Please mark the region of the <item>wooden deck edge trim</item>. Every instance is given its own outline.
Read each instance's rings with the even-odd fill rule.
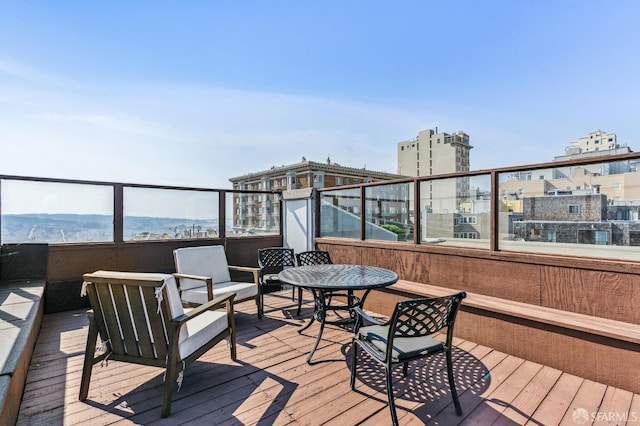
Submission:
[[[44,293],[46,285],[46,280],[36,279],[38,280],[13,281],[9,284],[3,282],[0,288],[3,292],[23,289],[27,287],[38,289],[39,297],[30,292],[30,296],[36,299],[28,302],[19,302],[33,305],[29,314],[20,325],[19,336],[13,341],[13,346],[9,351],[9,357],[0,378],[0,425],[16,424],[30,363],[37,340],[44,315]],[[0,342],[6,342],[10,339],[2,334],[13,331],[10,329],[0,329]],[[5,298],[5,302],[0,305],[11,305]]]
[[[640,325],[582,314],[519,302],[473,293],[467,292],[467,298],[463,299],[462,307],[467,306],[480,310],[491,312],[567,329],[627,342],[640,346]],[[404,280],[399,280],[398,282],[382,290],[388,292],[413,295],[424,297],[435,297],[454,293],[461,290],[442,287]]]

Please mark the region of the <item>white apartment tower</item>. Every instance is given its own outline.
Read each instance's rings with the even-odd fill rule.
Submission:
[[[570,155],[581,154],[590,152],[614,150],[620,147],[617,142],[616,134],[609,134],[601,130],[598,130],[578,139],[578,140],[571,143],[565,150],[566,155]]]
[[[470,166],[470,151],[472,147],[469,143],[469,135],[461,131],[455,134],[439,133],[435,130],[426,130],[420,131],[415,139],[398,143],[397,147],[398,159],[398,174],[410,176],[426,176],[468,171]]]
[[[454,134],[440,133],[436,130],[426,130],[420,131],[415,139],[398,143],[397,147],[398,161],[398,174],[410,176],[426,176],[439,175],[466,171],[470,171],[470,151],[472,147],[469,143],[469,135],[461,131]],[[468,203],[470,198],[469,177],[431,181],[421,189],[421,204],[427,212],[452,213],[459,212],[463,203]],[[456,194],[455,198],[450,194]]]

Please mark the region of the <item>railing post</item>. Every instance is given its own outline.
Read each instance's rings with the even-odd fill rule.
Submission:
[[[218,228],[218,236],[223,242],[226,248],[226,204],[227,200],[226,195],[228,194],[224,190],[218,192],[219,196],[219,210],[218,215],[219,221]],[[232,209],[233,207],[233,199],[232,202]]]
[[[499,187],[498,176],[498,172],[494,170],[490,173],[491,179],[491,188],[490,231],[490,237],[489,246],[491,251],[499,251],[499,223],[500,201]]]
[[[421,238],[420,232],[421,226],[421,218],[420,195],[421,197],[420,188],[420,183],[418,179],[414,179],[414,240],[414,244],[420,244]]]
[[[366,206],[365,197],[365,186],[360,186],[360,216],[361,220],[360,225],[360,239],[365,241],[366,237],[366,221],[365,204]]]
[[[113,223],[113,239],[116,244],[124,242],[123,231],[124,226],[123,223],[124,222],[123,215],[123,184],[114,184],[113,187],[114,202]]]

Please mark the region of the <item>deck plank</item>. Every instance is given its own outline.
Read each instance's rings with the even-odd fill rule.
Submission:
[[[94,366],[87,402],[77,401],[88,323],[83,310],[45,315],[27,379],[18,425],[45,424],[70,424],[229,425],[377,425],[390,423],[383,372],[360,354],[355,391],[350,390],[351,358],[351,329],[328,325],[311,364],[306,363],[306,357],[315,340],[319,325],[314,324],[302,334],[298,333],[311,313],[311,303],[304,303],[302,317],[296,317],[297,303],[290,300],[290,291],[266,295],[265,318],[257,320],[255,305],[250,303],[236,305],[238,360],[232,363],[226,344],[218,344],[187,369],[181,392],[174,392],[171,416],[165,419],[160,417],[163,370],[112,361],[105,367]],[[435,356],[429,361],[412,364],[407,379],[395,371],[393,382],[401,425],[492,424],[497,425],[574,423],[571,415],[577,406],[592,412],[618,412],[625,420],[637,418],[640,408],[640,396],[574,376],[512,356],[472,342],[455,339],[454,371],[464,415],[458,417],[454,410],[443,357]]]

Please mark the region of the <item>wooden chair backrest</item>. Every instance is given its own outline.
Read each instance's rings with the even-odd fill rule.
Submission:
[[[99,333],[103,341],[109,343],[113,354],[112,358],[127,359],[133,362],[162,366],[166,365],[166,359],[171,335],[170,321],[172,317],[165,281],[171,275],[157,274],[142,276],[134,279],[100,276],[100,273],[85,275],[86,289]]]

